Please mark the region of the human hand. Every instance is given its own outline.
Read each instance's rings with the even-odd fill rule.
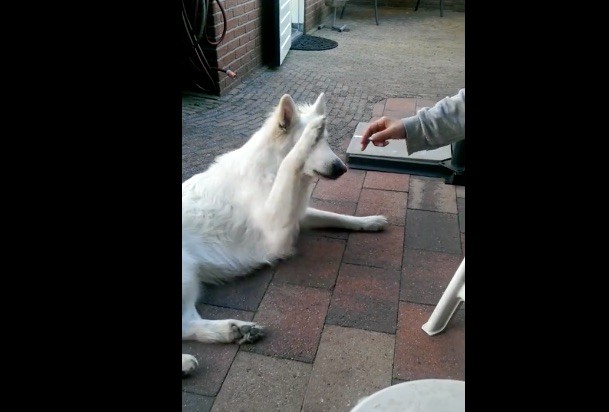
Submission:
[[[370,142],[375,146],[380,147],[385,147],[390,143],[386,140],[393,139],[406,139],[406,132],[402,120],[400,119],[383,116],[380,119],[370,123],[363,133],[361,140],[361,150],[364,151]]]

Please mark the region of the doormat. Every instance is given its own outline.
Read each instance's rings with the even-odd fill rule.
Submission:
[[[334,40],[308,35],[303,34],[294,41],[291,46],[291,50],[299,50],[318,51],[330,49],[337,47],[338,43]]]

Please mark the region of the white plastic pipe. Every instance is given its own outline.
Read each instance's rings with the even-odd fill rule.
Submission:
[[[429,335],[432,336],[443,331],[455,312],[463,301],[465,301],[465,257],[461,263],[439,301],[429,319],[421,328]]]

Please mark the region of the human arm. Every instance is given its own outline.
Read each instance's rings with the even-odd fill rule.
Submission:
[[[362,135],[361,143],[363,151],[367,146],[371,142],[376,146],[383,147],[387,145],[389,139],[405,139],[408,154],[423,150],[432,150],[465,139],[465,89],[461,89],[457,94],[451,97],[447,97],[439,101],[431,108],[426,107],[418,111],[416,115],[401,119],[397,119],[385,116],[369,125]]]

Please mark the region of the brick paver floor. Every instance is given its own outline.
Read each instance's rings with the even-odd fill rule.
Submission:
[[[411,175],[351,169],[337,181],[317,180],[312,195],[311,204],[318,208],[356,215],[384,213],[391,223],[385,231],[376,233],[355,233],[326,230],[303,232],[298,242],[298,255],[273,267],[265,268],[233,283],[208,288],[198,307],[203,317],[211,319],[232,318],[257,321],[267,328],[267,336],[255,344],[231,345],[183,342],[183,350],[197,357],[201,366],[192,376],[182,381],[184,411],[349,411],[360,398],[399,382],[428,378],[465,379],[465,304],[461,307],[444,332],[432,337],[421,330],[465,254],[465,187],[448,185],[441,179]],[[183,178],[187,178],[207,165],[214,156],[240,145],[263,119],[261,109],[281,92],[275,81],[283,81],[283,71],[275,77],[261,69],[259,74],[239,88],[240,98],[236,94],[220,99],[199,99],[200,106],[193,105],[197,97],[185,96],[183,114],[185,127]],[[342,110],[333,147],[342,157],[358,121],[368,121],[383,115],[406,116],[434,102],[435,90],[427,95],[389,92],[366,93],[359,87],[347,87],[344,94],[352,106],[338,109],[335,98],[329,101],[330,117]],[[230,131],[234,140],[203,142],[194,130],[207,124]],[[462,23],[464,13],[446,12],[441,21],[436,9],[416,14],[404,11],[409,19],[424,18],[439,24],[453,20]],[[309,88],[311,73],[302,71],[301,95],[311,101],[327,84],[323,75]],[[387,26],[392,12],[380,7],[380,27]],[[352,31],[327,36],[354,36],[358,26],[348,21]],[[294,60],[314,57],[301,51],[289,64],[300,67]],[[455,78],[453,91],[463,86]]]

